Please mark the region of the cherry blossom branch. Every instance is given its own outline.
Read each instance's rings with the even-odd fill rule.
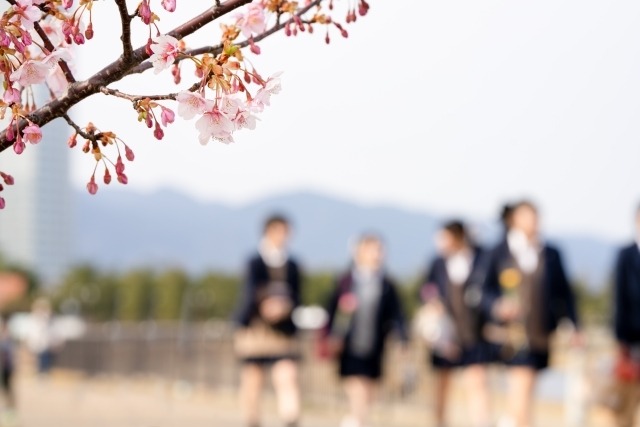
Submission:
[[[42,127],[53,120],[66,114],[70,108],[87,98],[99,92],[101,88],[118,81],[130,73],[132,69],[149,58],[145,45],[134,50],[127,61],[123,56],[108,65],[85,81],[72,83],[63,97],[51,101],[28,115],[26,119],[21,119],[17,125],[16,131],[20,132],[31,123]],[[169,32],[168,34],[176,38],[181,39],[197,31],[204,26],[214,21],[224,15],[251,2],[253,0],[229,0],[217,6],[212,7]],[[0,153],[13,145],[12,141],[7,136],[7,131],[0,132]]]
[[[92,135],[82,130],[79,125],[78,125],[72,120],[68,114],[64,114],[60,117],[64,118],[67,123],[74,129],[77,134],[81,136],[85,139],[95,141],[97,137],[95,136],[97,135]]]
[[[115,0],[117,6],[118,6],[122,28],[122,32],[121,39],[123,47],[123,58],[125,61],[129,61],[133,54],[133,49],[131,39],[131,25],[132,17],[133,16],[129,15],[126,3],[126,0]]]
[[[221,53],[224,47],[222,44],[211,46],[207,46],[186,50],[183,55],[177,58],[175,63],[178,63],[190,56],[194,56],[207,53],[215,55]],[[254,43],[258,42],[285,28],[288,25],[295,23],[295,19],[292,16],[290,19],[284,22],[279,22],[271,28],[253,38]],[[146,61],[131,70],[129,74],[138,74],[153,68],[152,62]],[[295,16],[300,17],[307,13],[311,9],[319,5],[323,0],[315,0],[296,12]],[[243,48],[250,45],[250,40],[245,40],[234,45]]]
[[[37,33],[41,39],[46,49],[51,53],[55,50],[55,46],[52,43],[47,35],[38,22],[34,22],[34,28]],[[76,81],[68,65],[64,60],[60,60],[58,63],[68,83],[73,83]],[[16,0],[7,0],[8,3],[12,5],[16,5]]]
[[[104,94],[109,96],[113,96],[124,99],[128,100],[135,103],[135,102],[147,99],[156,101],[161,100],[175,100],[178,94],[177,93],[173,93],[162,95],[132,95],[124,93],[118,90],[105,87],[100,88],[100,92]]]

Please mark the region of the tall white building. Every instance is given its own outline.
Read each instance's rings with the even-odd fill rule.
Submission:
[[[72,193],[69,177],[69,149],[66,143],[71,130],[61,118],[43,127],[43,140],[36,146],[27,144],[25,151],[18,157],[11,148],[0,153],[0,170],[10,174],[15,178],[15,185],[6,187],[1,194],[6,199],[6,208],[0,211],[0,254],[6,259],[31,269],[37,273],[43,286],[55,284],[61,277],[70,264],[72,237]]]

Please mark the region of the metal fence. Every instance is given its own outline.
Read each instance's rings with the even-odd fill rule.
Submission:
[[[114,323],[91,325],[83,338],[67,342],[60,350],[57,359],[57,367],[83,372],[88,375],[153,376],[172,381],[182,381],[219,389],[234,389],[238,387],[239,373],[239,364],[234,354],[231,326],[225,322],[213,322],[187,325],[154,323]],[[313,333],[302,334],[301,382],[305,398],[310,403],[338,403],[343,400],[333,361],[319,360],[315,353],[315,339]],[[379,392],[387,403],[416,401],[425,404],[427,388],[417,389],[409,395],[406,388],[408,383],[423,384],[429,373],[426,367],[424,352],[415,347],[411,353],[414,364],[398,364],[394,356],[397,350],[392,342],[388,354],[385,379]]]

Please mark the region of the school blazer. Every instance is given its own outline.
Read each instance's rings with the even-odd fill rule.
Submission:
[[[569,320],[578,328],[579,322],[575,296],[566,275],[560,252],[552,246],[544,245],[541,255],[544,261],[544,272],[542,280],[542,303],[539,309],[544,310],[543,317],[545,332],[549,335],[556,329],[560,321],[565,318]],[[513,265],[514,261],[509,249],[507,241],[503,240],[490,254],[488,263],[487,274],[484,285],[482,304],[485,313],[490,319],[492,315],[492,309],[497,299],[502,295],[502,291],[499,278],[501,272],[505,265]]]

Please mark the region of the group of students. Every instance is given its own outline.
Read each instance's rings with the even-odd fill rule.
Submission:
[[[468,395],[469,425],[485,427],[493,426],[486,366],[495,362],[506,365],[509,387],[506,424],[512,427],[531,427],[534,389],[538,373],[549,365],[550,337],[564,318],[573,326],[573,345],[582,345],[575,299],[559,251],[540,238],[538,210],[532,202],[522,201],[506,207],[501,217],[505,227],[502,242],[488,251],[472,241],[462,222],[452,221],[443,225],[436,238],[439,254],[430,265],[419,295],[422,304],[417,323],[430,348],[431,363],[435,373],[435,426],[445,426],[448,389],[453,369],[463,370]],[[292,313],[300,303],[301,281],[299,266],[286,250],[291,227],[284,216],[273,216],[266,221],[258,252],[249,262],[246,284],[236,318],[239,327],[235,337],[236,351],[242,362],[241,381],[241,399],[248,427],[260,426],[260,395],[266,372],[270,368],[281,418],[287,427],[298,426],[301,412],[298,367],[300,355]],[[327,304],[328,320],[321,333],[321,354],[336,359],[349,406],[340,427],[367,427],[376,384],[383,372],[383,359],[388,333],[395,332],[402,343],[405,355],[410,334],[395,284],[384,272],[384,241],[376,234],[364,234],[356,241],[349,269],[338,278]],[[616,334],[622,355],[640,358],[640,311],[634,309],[640,302],[640,248],[637,243],[621,252],[616,275]],[[632,427],[634,411],[640,402],[640,363],[638,359],[638,376],[623,401],[628,414],[618,418],[619,427]],[[640,237],[640,209],[637,222]]]

